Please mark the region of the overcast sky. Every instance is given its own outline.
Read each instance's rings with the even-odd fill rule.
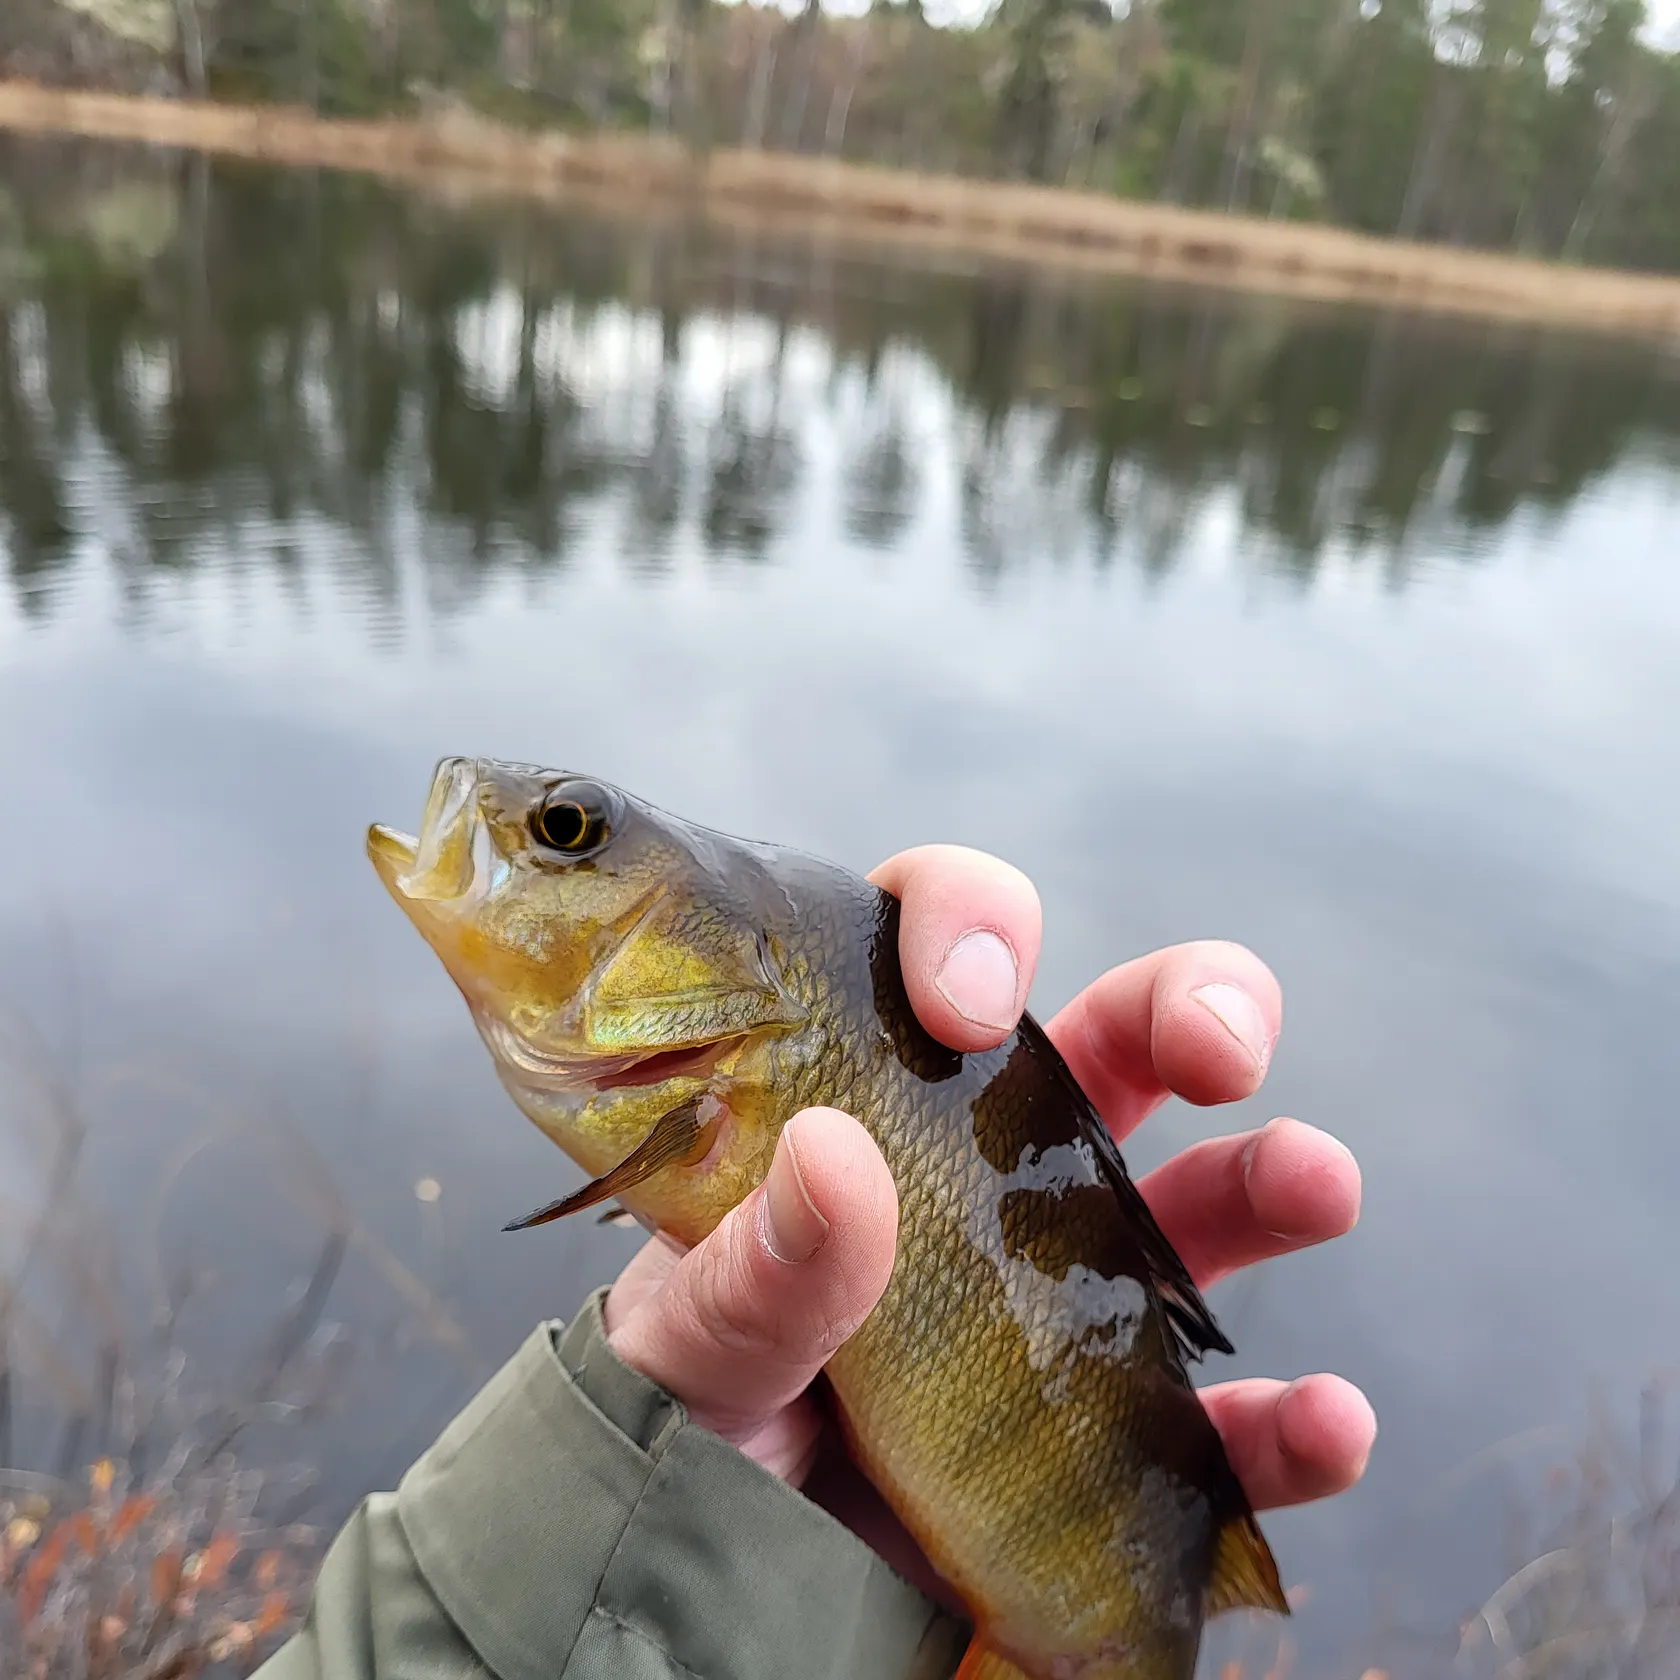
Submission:
[[[1652,34],[1672,43],[1680,32],[1680,0],[1648,0],[1648,8],[1652,21]]]

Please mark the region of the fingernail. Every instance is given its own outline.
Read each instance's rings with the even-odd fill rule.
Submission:
[[[796,1148],[789,1129],[784,1129],[776,1148],[761,1204],[762,1233],[765,1243],[777,1258],[793,1265],[810,1259],[819,1249],[829,1233],[829,1225],[812,1202],[800,1171]]]
[[[1254,1204],[1253,1172],[1258,1153],[1266,1136],[1291,1122],[1282,1117],[1275,1117],[1257,1130],[1248,1141],[1241,1154],[1241,1170],[1245,1191],[1248,1195],[1251,1209],[1267,1234],[1281,1242],[1298,1244],[1306,1233],[1281,1230],[1265,1223],[1264,1215]]]
[[[1285,1457],[1299,1461],[1303,1456],[1289,1438],[1289,1431],[1285,1422],[1285,1411],[1293,1412],[1305,1390],[1303,1385],[1309,1380],[1303,1376],[1288,1382],[1278,1395],[1274,1412],[1278,1444]]]
[[[934,982],[951,1006],[970,1023],[997,1030],[1007,1030],[1015,1026],[1018,972],[1013,953],[1007,943],[993,931],[979,930],[962,935],[948,950]]]
[[[1211,983],[1194,990],[1190,996],[1215,1017],[1249,1054],[1260,1072],[1265,1071],[1273,1047],[1259,1005],[1244,990],[1227,983]]]

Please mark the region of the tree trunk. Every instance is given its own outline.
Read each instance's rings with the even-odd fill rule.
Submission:
[[[832,98],[825,128],[824,149],[826,155],[835,156],[842,150],[849,112],[862,71],[864,58],[869,42],[865,26],[860,24],[856,28],[845,79]]]
[[[697,152],[705,150],[709,140],[703,94],[703,28],[710,0],[672,0],[676,18],[673,114],[676,126],[690,150]]]
[[[768,98],[777,59],[777,45],[774,39],[767,39],[756,54],[743,126],[742,144],[745,149],[759,149],[763,146],[768,110]]]
[[[1231,122],[1228,126],[1220,179],[1216,200],[1227,209],[1235,209],[1239,189],[1246,193],[1252,127],[1270,20],[1270,7],[1266,0],[1250,0],[1248,25],[1239,77],[1239,92]]]
[[[1594,230],[1606,199],[1613,193],[1619,179],[1622,161],[1630,148],[1635,135],[1649,113],[1649,104],[1636,66],[1615,102],[1612,118],[1601,143],[1599,160],[1593,176],[1583,196],[1562,247],[1562,256],[1567,260],[1579,260]]]
[[[674,90],[674,60],[681,49],[679,16],[676,0],[666,0],[661,23],[661,51],[659,59],[652,67],[649,91],[650,125],[655,133],[668,133],[672,125]]]
[[[1183,202],[1189,173],[1199,144],[1201,129],[1200,115],[1193,89],[1175,136],[1159,197],[1169,203]]]
[[[1443,82],[1438,81],[1425,115],[1424,128],[1415,146],[1413,164],[1395,235],[1403,240],[1416,237],[1435,194],[1440,161],[1447,154],[1456,126],[1456,101],[1450,97]]]
[[[813,76],[820,11],[818,0],[806,0],[805,7],[792,26],[794,41],[794,80],[783,113],[779,144],[783,150],[797,150],[802,136]]]
[[[320,60],[316,0],[299,0],[303,15],[300,21],[303,60],[301,98],[310,110],[319,112],[320,102]]]
[[[1062,177],[1064,187],[1079,188],[1089,186],[1089,172],[1094,150],[1094,141],[1098,119],[1094,117],[1078,121],[1069,150],[1069,155]]]
[[[202,19],[198,7],[198,0],[175,0],[175,8],[182,49],[184,68],[189,92],[196,98],[205,98],[208,92],[207,75],[207,60]]]

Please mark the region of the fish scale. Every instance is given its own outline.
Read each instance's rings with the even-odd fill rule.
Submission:
[[[892,1278],[875,1310],[825,1367],[849,1450],[972,1614],[977,1632],[962,1680],[1191,1680],[1206,1617],[1243,1604],[1288,1613],[1273,1558],[1187,1371],[1187,1359],[1230,1347],[1127,1174],[1117,1147],[1057,1051],[1030,1015],[997,1049],[964,1056],[933,1039],[915,1018],[898,964],[898,901],[854,874],[796,851],[742,842],[684,822],[612,786],[570,773],[457,758],[440,764],[427,815],[453,829],[411,840],[376,827],[368,846],[382,877],[467,997],[514,1101],[595,1179],[541,1219],[612,1195],[646,1224],[695,1244],[764,1179],[781,1126],[802,1107],[823,1104],[854,1114],[878,1144],[899,1192],[899,1238]],[[575,856],[543,840],[540,816],[551,800],[584,805],[590,850]],[[589,1025],[602,974],[612,985],[611,1042],[592,1039]],[[670,1057],[639,1080],[623,1071],[636,1055]],[[488,850],[494,861],[463,882],[459,858]]]

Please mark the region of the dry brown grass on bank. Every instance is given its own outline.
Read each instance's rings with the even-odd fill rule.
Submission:
[[[608,187],[621,206],[627,193],[698,204],[715,220],[803,227],[829,237],[858,237],[984,256],[1256,290],[1320,301],[1350,302],[1519,320],[1680,341],[1680,278],[1588,269],[1371,237],[1331,228],[1143,204],[1091,193],[939,176],[762,152],[716,151],[697,161],[672,142],[648,136],[575,137],[514,131],[460,112],[421,121],[321,119],[306,111],[72,92],[0,82],[0,127],[38,135],[69,135],[188,148],[258,161],[358,171],[448,186],[469,185],[545,198]]]

